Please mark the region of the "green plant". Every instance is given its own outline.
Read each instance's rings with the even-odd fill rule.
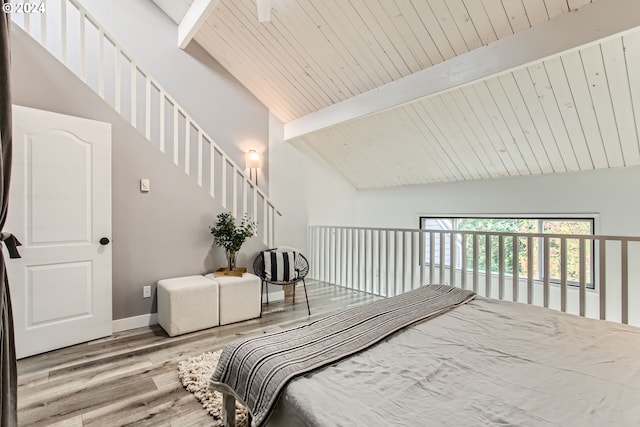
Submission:
[[[210,226],[210,232],[214,237],[215,244],[232,253],[238,252],[245,241],[250,238],[256,235],[257,227],[257,223],[250,220],[246,214],[243,215],[239,226],[236,226],[234,216],[229,212],[222,212],[217,217],[217,222],[215,226]]]

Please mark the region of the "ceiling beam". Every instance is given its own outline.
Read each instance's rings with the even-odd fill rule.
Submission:
[[[564,14],[531,28],[412,74],[286,123],[284,127],[284,138],[288,140],[385,110],[423,98],[441,93],[480,80],[549,58],[640,26],[640,0],[598,0],[575,11]]]
[[[219,0],[194,0],[178,27],[178,45],[180,49],[185,49],[189,43],[194,37],[199,29],[213,11]]]

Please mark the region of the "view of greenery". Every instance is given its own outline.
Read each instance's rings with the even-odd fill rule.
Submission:
[[[422,224],[425,229],[452,229],[467,231],[478,231],[516,233],[535,233],[585,235],[592,234],[592,219],[551,219],[515,218],[424,218]],[[567,281],[575,282],[579,281],[579,239],[567,239]],[[561,239],[552,237],[549,241],[549,265],[550,281],[559,282],[561,275]],[[543,280],[543,238],[534,238],[532,251],[533,257],[533,276],[535,280]],[[522,277],[528,277],[528,239],[524,237],[517,237],[519,241],[518,252],[518,274]],[[513,257],[514,237],[504,236],[504,268],[505,274],[513,274]],[[491,271],[499,274],[499,237],[490,237],[490,251]],[[478,236],[478,261],[479,269],[483,272],[486,265],[486,236]],[[592,261],[593,255],[591,242],[587,242],[585,246],[586,272],[586,283],[592,283]],[[473,239],[468,237],[465,248],[459,248],[466,251],[468,269],[473,268]],[[450,243],[450,236],[445,236],[447,248]],[[458,235],[457,246],[461,245],[461,240]],[[459,258],[456,267],[461,268]],[[445,259],[448,265],[448,255]]]

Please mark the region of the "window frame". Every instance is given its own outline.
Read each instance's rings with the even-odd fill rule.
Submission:
[[[598,214],[581,214],[574,213],[570,214],[505,214],[501,215],[491,214],[454,214],[452,215],[418,214],[418,228],[421,230],[428,230],[423,225],[427,219],[452,220],[452,231],[468,231],[470,230],[458,230],[457,227],[459,219],[519,219],[534,220],[538,221],[536,232],[542,234],[544,229],[544,221],[591,221],[591,235],[597,235],[599,216]],[[591,244],[590,250],[591,260],[589,267],[590,273],[586,280],[586,288],[594,291],[595,287],[596,271],[598,268],[596,261],[596,253],[595,244]],[[538,245],[537,252],[537,271],[542,273],[544,260],[542,254],[543,250],[542,245]],[[549,277],[549,283],[559,285],[561,280],[555,278]],[[579,286],[579,282],[572,280],[567,280],[567,285],[572,286]],[[540,283],[544,280],[539,275],[533,280]],[[425,258],[425,265],[429,261]],[[497,274],[492,272],[493,275]]]

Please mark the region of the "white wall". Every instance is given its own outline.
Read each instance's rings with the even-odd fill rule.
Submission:
[[[640,167],[629,168],[490,180],[391,188],[380,190],[365,190],[357,192],[357,222],[359,226],[418,228],[418,215],[423,214],[527,214],[550,213],[567,214],[574,213],[599,214],[597,234],[622,235],[640,235],[640,222],[637,217],[640,210],[640,199],[635,192],[635,185],[640,179]]]
[[[78,0],[135,60],[144,69],[152,75],[163,87],[240,167],[245,167],[245,152],[252,148],[261,153],[264,159],[259,178],[259,185],[266,193],[268,189],[268,109],[263,105],[200,46],[193,41],[184,52],[177,47],[177,25],[150,0]]]
[[[305,251],[307,247],[307,226],[313,224],[353,225],[355,220],[355,210],[356,190],[322,159],[302,142],[283,142],[283,124],[270,114],[270,148],[271,166],[270,170],[271,198],[285,215],[277,219],[275,241],[277,245],[285,245],[295,247]]]

